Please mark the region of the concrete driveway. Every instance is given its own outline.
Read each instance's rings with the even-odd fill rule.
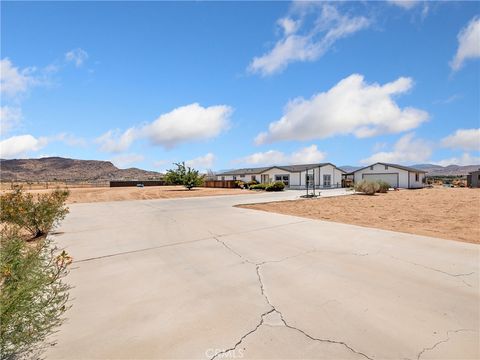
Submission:
[[[479,247],[475,245],[343,224],[314,220],[231,207],[235,204],[296,198],[300,192],[289,191],[284,193],[167,200],[133,201],[70,205],[71,212],[61,227],[57,240],[75,259],[68,281],[75,287],[71,292],[73,306],[67,314],[68,320],[56,335],[58,344],[47,351],[47,359],[210,359],[214,358],[245,359],[479,359]]]

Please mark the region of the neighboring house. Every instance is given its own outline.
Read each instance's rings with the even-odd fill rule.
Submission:
[[[478,188],[480,187],[480,168],[479,170],[471,172],[467,175],[467,187]]]
[[[426,172],[422,170],[395,164],[383,163],[380,162],[361,168],[346,175],[349,176],[353,175],[353,179],[354,183],[358,183],[363,180],[374,181],[384,181],[390,184],[391,187],[396,188],[420,188],[424,187]]]
[[[246,182],[254,180],[260,183],[270,183],[276,181],[283,181],[287,188],[296,189],[305,189],[307,180],[312,187],[314,182],[316,188],[329,188],[342,186],[342,176],[346,172],[329,163],[314,164],[292,165],[237,169],[217,174],[217,180],[240,180]]]

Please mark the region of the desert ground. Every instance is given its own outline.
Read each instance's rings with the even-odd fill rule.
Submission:
[[[159,199],[181,198],[228,195],[252,194],[249,190],[233,189],[211,188],[196,188],[188,190],[182,186],[148,186],[143,188],[131,187],[99,187],[77,188],[69,188],[70,194],[67,203],[83,203],[104,202],[117,201],[136,200]],[[52,189],[32,190],[26,190],[33,193],[43,193],[52,191]]]
[[[301,192],[288,191],[279,193],[254,192],[249,195],[71,204],[69,213],[54,237],[59,246],[66,249],[75,260],[67,280],[73,287],[71,291],[72,307],[66,314],[67,320],[53,337],[57,345],[48,349],[46,359],[327,359],[463,359],[479,359],[479,245],[410,234],[240,208],[233,205],[296,199]],[[335,189],[323,194],[335,194]]]
[[[391,191],[386,194],[377,194],[373,196],[359,195],[310,199],[304,199],[291,201],[241,205],[246,208],[337,222],[434,237],[474,243],[480,243],[480,189],[456,188],[443,188],[439,187],[431,189]]]

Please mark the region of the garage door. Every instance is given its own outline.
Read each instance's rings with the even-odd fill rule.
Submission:
[[[379,181],[381,180],[386,182],[390,184],[391,187],[398,187],[398,173],[389,173],[387,174],[363,174],[363,179],[369,181]]]

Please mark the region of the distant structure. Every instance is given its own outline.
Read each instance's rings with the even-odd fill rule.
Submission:
[[[165,185],[165,181],[161,180],[113,180],[109,182],[111,188],[112,187],[122,187],[149,186],[163,186]]]
[[[480,168],[479,170],[471,172],[467,175],[467,187],[475,188],[479,188],[480,186]]]

